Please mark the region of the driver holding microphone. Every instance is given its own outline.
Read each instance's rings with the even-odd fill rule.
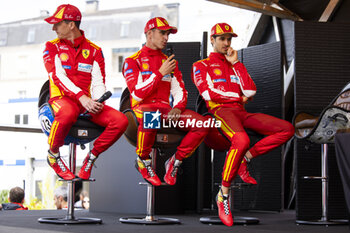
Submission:
[[[167,21],[161,17],[156,17],[149,20],[145,26],[144,31],[146,38],[146,43],[140,50],[130,57],[125,60],[122,72],[126,81],[130,94],[130,98],[131,106],[136,116],[139,123],[137,137],[136,153],[138,156],[135,162],[135,167],[145,180],[155,186],[161,185],[161,181],[152,168],[150,155],[156,136],[157,128],[148,127],[144,127],[144,117],[148,114],[153,114],[152,120],[157,119],[163,119],[174,122],[191,120],[202,121],[207,119],[191,110],[185,109],[187,102],[187,93],[178,64],[173,55],[168,56],[161,52],[166,47],[169,35],[177,32],[177,28],[169,25]],[[166,173],[163,180],[168,184],[173,185],[176,183],[177,171],[183,160],[191,155],[201,143],[208,132],[208,128],[198,128],[195,126],[191,125],[186,127],[177,127],[181,130],[188,132],[183,139],[177,149],[176,153],[166,161],[165,165]],[[173,98],[172,106],[169,100],[171,95]]]
[[[256,94],[256,86],[245,67],[238,59],[237,51],[230,47],[232,38],[238,36],[233,31],[232,27],[226,23],[217,23],[212,27],[210,40],[214,50],[207,59],[201,60],[193,64],[192,75],[192,79],[206,103],[209,112],[215,115],[216,119],[221,121],[221,128],[226,137],[231,141],[231,145],[226,157],[223,169],[221,187],[216,198],[220,220],[227,226],[232,226],[233,221],[228,200],[231,183],[238,173],[244,182],[255,184],[257,183],[255,179],[249,175],[247,168],[247,161],[266,153],[283,144],[289,140],[294,134],[294,127],[287,121],[268,115],[260,113],[249,113],[244,109],[244,104]],[[245,127],[266,136],[249,149],[250,143]]]
[[[47,161],[59,177],[65,180],[72,180],[76,177],[68,168],[62,159],[59,152],[60,147],[64,145],[64,140],[80,114],[85,112],[89,112],[92,122],[105,128],[101,135],[94,142],[92,150],[88,152],[78,173],[78,177],[87,181],[90,177],[93,165],[98,156],[116,142],[127,128],[128,121],[125,115],[111,107],[102,103],[105,99],[109,97],[106,92],[105,79],[105,63],[101,48],[90,41],[85,37],[83,30],[79,30],[82,17],[80,10],[75,6],[68,4],[63,4],[58,7],[56,11],[52,16],[45,19],[46,22],[52,25],[52,30],[56,32],[57,38],[53,40],[46,42],[43,57],[45,67],[48,73],[50,84],[50,97],[49,102],[55,114],[55,118],[52,124],[48,140],[49,146]]]

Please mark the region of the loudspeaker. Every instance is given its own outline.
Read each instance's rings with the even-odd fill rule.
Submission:
[[[350,55],[350,37],[349,24],[306,22],[295,22],[295,112],[304,111],[314,115],[319,115],[321,112],[343,88],[348,83],[350,75],[349,59]],[[297,179],[296,206],[297,220],[309,220],[321,218],[321,180],[306,180],[301,177],[306,176],[321,176],[321,145],[309,143],[305,141],[296,140],[295,147],[294,156],[297,160]],[[341,181],[336,162],[334,145],[329,145],[328,156],[329,186],[328,215],[330,219],[343,219],[347,218],[346,208]]]
[[[197,162],[198,152],[196,151],[192,156],[184,160],[179,170],[176,185],[172,187],[166,186],[156,188],[155,197],[155,214],[167,214],[182,213],[185,211],[193,211],[196,209],[197,187]],[[173,43],[168,43],[163,52],[166,53],[167,48],[171,47],[176,60],[178,61],[178,65],[183,77],[185,87],[188,92],[188,102],[186,108],[195,111],[195,104],[198,94],[197,89],[191,79],[192,64],[200,59],[200,42],[177,42]],[[158,156],[157,163],[157,173],[161,180],[165,174],[164,163],[174,152],[175,154],[176,148],[173,148],[165,152],[166,156]]]

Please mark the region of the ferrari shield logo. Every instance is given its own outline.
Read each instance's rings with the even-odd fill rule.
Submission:
[[[83,49],[82,52],[84,58],[87,59],[89,56],[90,52],[91,51],[87,49]]]

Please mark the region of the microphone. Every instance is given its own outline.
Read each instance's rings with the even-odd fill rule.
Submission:
[[[172,45],[168,45],[167,49],[166,50],[166,54],[169,58],[173,53],[173,49]],[[173,79],[174,73],[174,72],[170,72],[172,73],[170,74]]]
[[[104,102],[105,101],[111,97],[112,95],[113,94],[109,91],[105,92],[98,100],[95,100],[100,103]],[[88,113],[87,109],[83,114],[83,115]]]
[[[111,97],[112,95],[113,94],[109,91],[105,92],[97,101],[97,102],[101,103],[105,101]]]
[[[170,45],[169,45],[166,50],[166,54],[169,58],[173,53],[173,47]]]

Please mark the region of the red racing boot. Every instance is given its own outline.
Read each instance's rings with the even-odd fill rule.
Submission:
[[[61,158],[59,152],[58,154],[54,154],[49,150],[48,152],[47,161],[50,167],[52,167],[56,174],[61,178],[65,180],[71,180],[77,177],[70,171]]]
[[[151,184],[155,186],[159,186],[161,185],[161,181],[160,180],[153,169],[151,165],[151,159],[149,159],[143,160],[138,157],[135,161],[135,167],[141,174],[144,179]]]
[[[164,181],[168,184],[170,185],[174,185],[176,182],[177,173],[178,169],[182,163],[183,162],[175,158],[175,155],[174,155],[166,161],[165,164],[166,173],[164,177]]]
[[[242,160],[241,164],[238,171],[238,174],[245,183],[253,184],[256,185],[257,183],[257,182],[254,178],[250,176],[247,166],[247,161],[245,157]]]
[[[94,156],[91,152],[88,152],[88,153],[84,160],[81,168],[78,174],[78,177],[84,180],[88,180],[90,177],[92,168],[94,163],[97,158],[98,157]]]
[[[224,224],[227,226],[232,226],[233,224],[233,218],[230,209],[230,205],[229,201],[228,196],[224,196],[222,192],[221,187],[216,197],[216,200],[218,209],[218,213],[221,220],[223,224]]]

